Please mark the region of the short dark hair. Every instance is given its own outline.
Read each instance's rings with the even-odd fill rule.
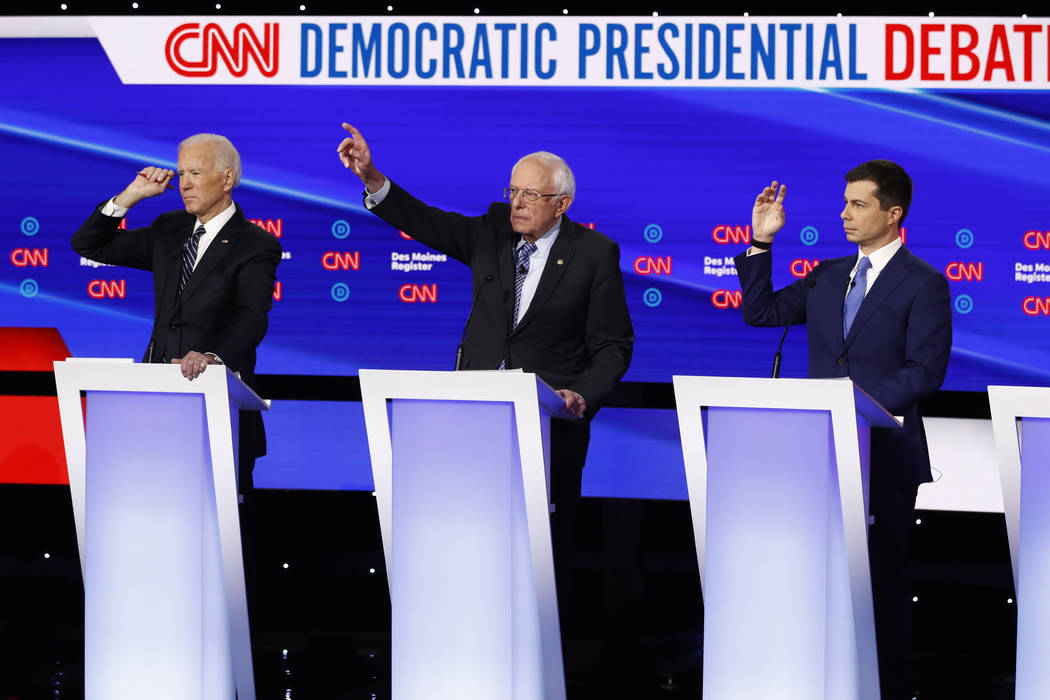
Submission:
[[[873,181],[877,187],[875,194],[880,203],[881,209],[886,210],[894,206],[900,206],[903,210],[898,225],[903,222],[908,213],[912,197],[913,186],[911,178],[901,166],[891,161],[882,159],[868,161],[853,168],[846,174],[845,179],[847,183],[862,181]]]

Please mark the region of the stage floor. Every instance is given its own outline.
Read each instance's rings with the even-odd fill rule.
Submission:
[[[259,700],[390,698],[390,607],[374,498],[364,491],[257,491],[257,616],[255,620],[257,693]],[[687,503],[682,501],[584,498],[579,554],[573,574],[565,648],[568,698],[700,698],[704,615]],[[915,684],[920,700],[1013,699],[1016,613],[1003,515],[920,511],[914,533],[912,562],[915,602]],[[0,485],[0,700],[83,698],[83,593],[68,487]]]

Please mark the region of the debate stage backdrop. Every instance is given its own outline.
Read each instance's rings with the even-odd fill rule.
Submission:
[[[730,259],[750,242],[750,205],[763,186],[775,179],[787,184],[787,224],[776,241],[774,284],[789,284],[825,258],[852,253],[839,221],[846,170],[867,159],[886,158],[902,163],[915,181],[915,198],[905,224],[906,244],[950,279],[956,333],[945,389],[982,391],[988,384],[1045,384],[1050,378],[1050,231],[1045,178],[1050,171],[1049,25],[1031,19],[658,18],[108,17],[104,18],[5,18],[0,35],[0,226],[5,258],[0,266],[0,326],[55,326],[75,356],[141,357],[152,328],[152,287],[149,273],[94,264],[71,251],[68,238],[97,204],[117,194],[144,165],[174,167],[177,142],[196,131],[226,134],[240,149],[245,175],[234,196],[247,215],[280,239],[284,252],[267,336],[259,351],[259,374],[356,375],[360,368],[449,370],[472,297],[467,269],[394,230],[362,208],[360,183],[335,156],[345,120],[362,130],[380,170],[431,205],[468,214],[482,214],[508,183],[510,165],[527,152],[546,149],[564,156],[575,172],[578,192],[568,215],[616,240],[637,340],[627,381],[669,382],[673,374],[767,376],[781,330],[746,328],[739,312],[739,288]],[[359,404],[324,401],[278,401],[267,420],[272,454],[258,465],[255,483],[266,488],[372,488]],[[584,492],[591,495],[685,497],[677,425],[669,410],[606,409],[596,421]],[[174,189],[129,211],[127,227],[143,226],[182,202]],[[806,375],[805,330],[796,329],[785,344],[783,376]]]

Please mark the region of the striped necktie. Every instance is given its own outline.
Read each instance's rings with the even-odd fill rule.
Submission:
[[[207,229],[201,224],[186,241],[182,258],[182,264],[178,289],[179,296],[182,292],[193,272],[196,262],[198,247],[201,236],[205,234]]]
[[[517,324],[519,319],[519,311],[524,283],[529,271],[531,254],[537,250],[537,245],[533,242],[526,242],[517,249],[517,259],[515,287],[514,328]]]

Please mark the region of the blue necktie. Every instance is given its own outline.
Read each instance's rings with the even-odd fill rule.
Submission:
[[[530,264],[530,256],[537,248],[536,244],[532,242],[524,242],[515,252],[516,258],[515,297],[514,316],[512,322],[512,327],[516,327],[518,320],[518,314],[520,306],[523,286],[529,270]],[[506,369],[506,358],[500,364],[498,368],[501,370]]]
[[[866,275],[871,263],[869,257],[861,257],[854,274],[853,281],[845,298],[843,320],[843,336],[847,336],[863,300],[867,289]]]
[[[182,265],[178,289],[178,294],[181,294],[189,279],[195,267],[198,247],[201,236],[205,234],[207,229],[201,224],[186,241],[182,258]]]
[[[517,249],[517,258],[515,288],[514,327],[516,327],[518,320],[518,316],[524,283],[528,273],[530,265],[530,257],[533,252],[537,250],[537,245],[532,242],[526,242]]]

